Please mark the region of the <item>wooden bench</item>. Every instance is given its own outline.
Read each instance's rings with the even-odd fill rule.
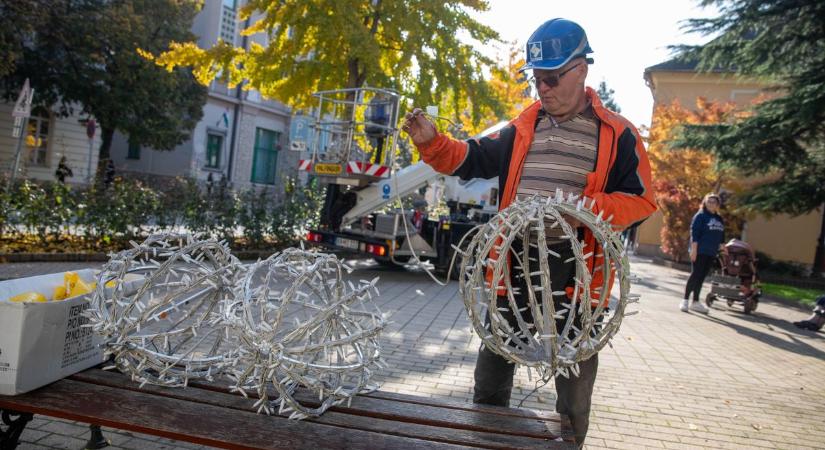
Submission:
[[[550,449],[575,448],[568,422],[556,413],[478,405],[456,401],[433,399],[378,391],[354,398],[352,404],[333,407],[320,417],[301,421],[289,420],[285,417],[256,414],[251,408],[254,401],[229,392],[226,383],[192,383],[185,389],[146,385],[141,389],[124,375],[93,368],[26,394],[10,397],[0,396],[0,409],[55,417],[164,437],[176,440],[224,448],[275,449],[388,449],[517,448]],[[309,405],[315,398],[307,393],[298,397]]]

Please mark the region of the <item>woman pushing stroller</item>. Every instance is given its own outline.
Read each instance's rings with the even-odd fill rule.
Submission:
[[[693,311],[707,314],[709,309],[699,301],[701,287],[716,258],[719,251],[725,252],[724,243],[724,221],[718,213],[721,201],[717,194],[709,193],[703,199],[700,209],[694,216],[691,223],[690,253],[691,263],[691,273],[686,285],[684,297],[680,304],[680,310],[684,312]],[[692,302],[689,300],[692,293]]]

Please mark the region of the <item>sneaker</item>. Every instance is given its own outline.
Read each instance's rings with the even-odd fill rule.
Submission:
[[[688,312],[689,306],[688,308],[689,303],[688,299],[683,299],[680,304],[680,310],[683,312]]]
[[[693,301],[690,306],[690,310],[701,313],[706,314],[710,311],[709,310],[705,305],[698,301]]]

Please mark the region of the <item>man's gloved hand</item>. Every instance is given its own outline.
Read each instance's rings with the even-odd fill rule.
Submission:
[[[416,146],[422,146],[427,144],[435,138],[437,134],[437,130],[435,126],[420,108],[415,108],[413,111],[406,114],[404,123],[401,128],[408,134]]]

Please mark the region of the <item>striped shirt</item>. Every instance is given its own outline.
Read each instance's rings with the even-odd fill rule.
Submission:
[[[569,120],[561,123],[556,123],[552,117],[540,110],[536,126],[534,138],[526,157],[517,191],[517,198],[521,200],[528,198],[535,194],[547,197],[554,196],[557,189],[561,189],[566,196],[570,193],[580,195],[585,187],[587,174],[595,170],[599,122],[593,111],[592,106],[588,105],[586,109]],[[557,237],[563,235],[559,227],[546,232],[548,237]]]

